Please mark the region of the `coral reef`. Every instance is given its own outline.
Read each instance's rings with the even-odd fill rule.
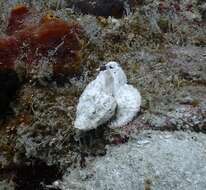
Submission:
[[[0,68],[1,72],[0,74],[2,79],[1,84],[1,92],[0,90],[2,104],[1,115],[4,110],[3,107],[9,104],[9,99],[11,99],[11,95],[16,93],[19,79],[28,78],[32,79],[32,74],[38,65],[42,65],[39,70],[36,71],[41,78],[47,77],[54,78],[79,75],[80,74],[81,66],[80,51],[82,47],[80,40],[80,36],[82,32],[81,26],[73,22],[68,23],[56,17],[50,13],[42,16],[34,9],[30,9],[25,5],[20,5],[12,9],[8,21],[7,34],[10,36],[2,37],[0,39]],[[44,75],[42,67],[45,67],[45,69],[48,74]],[[47,63],[42,63],[41,59],[48,59]],[[51,65],[51,73],[49,73],[49,65]],[[7,100],[3,105],[3,103],[6,98]],[[12,88],[14,92],[12,93]]]
[[[12,36],[11,37],[1,38],[1,48],[2,50],[0,60],[7,65],[14,65],[18,55],[20,54],[24,55],[24,59],[19,60],[25,62],[25,64],[38,64],[39,59],[40,59],[44,56],[48,57],[53,60],[53,73],[55,76],[60,75],[67,75],[71,76],[80,73],[80,65],[81,67],[80,54],[81,46],[80,37],[82,30],[80,26],[76,23],[68,23],[56,17],[51,13],[43,16],[34,9],[29,9],[26,5],[18,6],[11,10],[7,30],[7,34]]]
[[[206,29],[205,20],[205,2],[201,0],[182,1],[138,0],[123,1],[127,14],[117,18],[111,17],[111,8],[108,9],[108,16],[103,17],[90,13],[81,15],[81,10],[74,9],[73,4],[80,1],[66,0],[44,0],[40,1],[34,0],[9,0],[0,2],[0,38],[0,70],[9,69],[10,74],[3,71],[2,77],[6,76],[8,83],[3,83],[3,97],[7,92],[17,99],[10,104],[13,114],[0,120],[0,189],[6,187],[13,189],[17,188],[15,184],[20,184],[19,189],[26,185],[29,190],[41,184],[38,189],[53,189],[58,188],[50,181],[59,180],[54,176],[61,171],[69,170],[73,176],[74,168],[80,173],[81,179],[86,183],[91,176],[84,175],[80,169],[94,163],[101,155],[106,161],[108,150],[112,145],[115,152],[118,145],[120,154],[135,146],[138,150],[141,143],[147,145],[148,137],[151,141],[150,134],[145,137],[136,137],[136,134],[147,129],[156,130],[157,136],[163,146],[167,147],[168,138],[163,135],[164,139],[159,139],[160,130],[167,130],[166,134],[172,135],[175,129],[189,137],[185,143],[186,149],[182,148],[182,142],[179,143],[179,149],[176,153],[181,150],[182,163],[184,166],[184,159],[190,157],[190,144],[199,139],[198,145],[204,141],[204,134],[206,130],[206,78],[205,33]],[[105,125],[85,133],[85,141],[77,140],[74,125],[76,108],[78,100],[86,86],[95,79],[97,74],[96,69],[112,60],[116,60],[124,70],[130,84],[141,91],[142,98],[141,111],[137,117],[127,125],[118,129],[112,129]],[[33,168],[56,168],[48,177],[44,176],[35,182],[25,176],[27,172],[18,175],[14,183],[15,172],[25,168],[30,172],[33,164]],[[54,33],[59,33],[59,29],[51,27],[57,25],[64,28],[67,24],[69,35],[75,43],[68,41],[64,44],[65,40],[58,34],[55,38]],[[153,188],[158,179],[153,175],[157,171],[152,168],[151,173],[154,178],[147,176],[142,180],[143,186]],[[160,168],[163,160],[158,151],[151,149],[150,157],[154,162],[158,161]],[[71,77],[69,72],[73,70],[63,68],[74,64],[73,61],[77,63],[77,69],[74,73],[81,71],[81,75],[76,73],[77,77]],[[66,75],[68,82],[60,86],[53,78],[59,80],[54,71],[62,76]],[[12,7],[16,7],[19,2],[25,6],[15,8],[24,16],[11,17]],[[177,175],[170,177],[173,186],[161,186],[164,190],[174,186],[180,189],[179,185],[173,177]],[[15,97],[16,73],[22,82]],[[45,37],[45,26],[50,26],[52,41]],[[136,141],[142,138],[140,142],[124,149],[122,143]],[[135,158],[133,164],[140,167],[141,157]],[[80,183],[79,178],[70,178],[78,181],[70,180],[72,189],[75,182]],[[122,169],[121,174],[125,176],[125,169],[131,166],[130,163]],[[119,156],[111,165],[119,164]],[[185,131],[195,131],[192,136],[188,135]],[[195,185],[194,179],[189,175],[188,179]],[[195,170],[197,175],[203,176],[199,170]],[[100,7],[101,1],[97,1],[96,7]],[[171,140],[171,148],[177,147]],[[129,156],[124,158],[126,162],[131,160]],[[29,183],[22,183],[22,179],[27,179]],[[171,155],[167,155],[167,160],[171,161]],[[163,181],[166,172],[162,170]],[[8,114],[12,113],[8,109],[4,113]],[[102,180],[103,176],[99,174],[98,178]],[[203,190],[197,183],[197,189]],[[146,151],[144,155],[148,155],[147,149],[142,148]],[[198,162],[194,159],[196,163],[200,163],[204,165],[203,161]],[[40,31],[42,33],[41,37],[37,35]],[[86,35],[86,43],[82,42]],[[110,173],[106,178],[111,179]],[[126,184],[123,177],[122,184]],[[103,180],[104,185],[109,182]],[[112,0],[110,4],[118,1]],[[140,176],[135,176],[134,181]],[[98,186],[98,181],[93,180]],[[131,178],[126,181],[131,183]],[[12,80],[8,80],[8,74]],[[146,171],[144,167],[142,171]]]

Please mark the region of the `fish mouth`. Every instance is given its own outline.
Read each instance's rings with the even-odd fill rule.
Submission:
[[[74,124],[74,128],[79,129],[77,130],[86,131],[91,130],[95,128],[96,128],[94,123],[92,122],[87,122],[89,121],[84,119],[81,119],[77,120]]]
[[[100,66],[100,70],[99,68],[100,71],[105,71],[107,69],[106,65]]]

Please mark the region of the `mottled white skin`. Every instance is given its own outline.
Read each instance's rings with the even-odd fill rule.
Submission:
[[[76,119],[74,125],[74,127],[80,130],[85,131],[97,128],[99,126],[111,120],[109,127],[119,127],[125,125],[131,121],[137,114],[140,109],[141,97],[139,91],[132,86],[127,84],[127,80],[126,76],[124,72],[117,62],[110,62],[104,66],[106,66],[106,70],[100,72],[96,79],[89,84],[84,91],[79,100],[77,107]]]
[[[75,128],[86,131],[89,130],[94,129],[100,125],[104,123],[108,122],[115,113],[115,108],[116,110],[117,105],[116,101],[112,95],[113,87],[113,78],[111,74],[108,70],[104,70],[106,71],[101,71],[100,73],[95,80],[90,83],[89,84],[84,91],[79,100],[77,107],[76,119],[74,125]]]
[[[127,83],[127,78],[124,72],[120,66],[117,62],[111,61],[113,62],[110,62],[105,65],[107,70],[109,70],[111,73],[113,77],[114,83],[113,90],[113,94],[115,95],[121,86]]]
[[[117,109],[115,117],[111,122],[109,126],[112,128],[119,127],[127,124],[131,121],[132,121],[139,111],[140,110],[141,100],[141,96],[138,90],[131,85],[125,84],[126,85],[122,85],[117,92],[115,98],[117,102]]]
[[[107,70],[110,71],[113,77],[114,81],[113,94],[117,103],[117,108],[115,116],[112,120],[109,126],[112,128],[119,127],[125,125],[131,121],[132,121],[135,116],[136,116],[140,109],[141,101],[141,96],[138,90],[131,85],[127,85],[127,78],[124,72],[120,66],[117,62],[111,61],[113,62],[110,62],[105,65]]]

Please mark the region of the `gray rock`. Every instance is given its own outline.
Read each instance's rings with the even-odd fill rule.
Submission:
[[[146,131],[139,134],[136,140],[133,139],[126,144],[116,147],[109,148],[107,156],[98,158],[95,162],[91,163],[83,170],[76,170],[66,173],[63,179],[63,190],[83,189],[88,190],[94,189],[103,190],[117,190],[121,189],[134,190],[150,189],[159,190],[166,190],[164,189],[173,190],[201,190],[206,189],[206,169],[205,165],[206,159],[205,154],[206,136],[202,134],[178,132],[173,133],[163,132]],[[144,139],[144,143],[139,143],[138,139]]]
[[[14,185],[13,184],[8,182],[5,180],[1,181],[0,182],[0,190],[14,190]]]

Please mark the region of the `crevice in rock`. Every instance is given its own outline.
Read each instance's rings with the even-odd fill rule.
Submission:
[[[2,172],[6,173],[5,176],[9,175],[11,180],[13,181],[15,188],[15,190],[43,190],[50,189],[48,190],[56,189],[61,190],[58,188],[53,188],[51,184],[55,181],[61,178],[63,174],[59,167],[55,165],[48,166],[46,163],[40,160],[32,160],[30,161],[22,163],[24,164],[17,165],[13,165],[11,168],[3,170]],[[47,187],[49,185],[52,187]]]

